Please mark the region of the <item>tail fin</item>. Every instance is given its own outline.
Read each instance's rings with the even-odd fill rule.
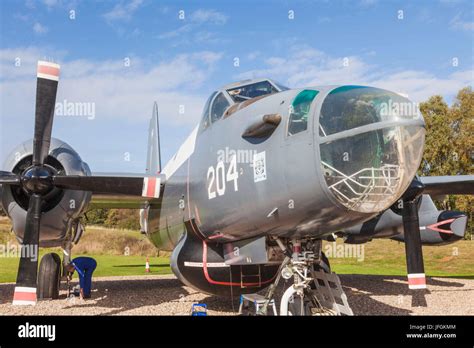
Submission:
[[[148,134],[149,135],[148,142],[147,164],[146,171],[147,174],[153,174],[160,173],[162,168],[161,164],[160,136],[159,131],[158,104],[154,102],[153,112],[149,127]]]

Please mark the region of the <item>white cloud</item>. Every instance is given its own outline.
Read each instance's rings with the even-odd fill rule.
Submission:
[[[47,33],[49,29],[45,26],[41,24],[38,22],[37,22],[33,25],[33,29],[36,34],[43,34]]]
[[[339,57],[333,57],[307,46],[294,45],[290,50],[288,55],[284,57],[271,57],[265,60],[263,68],[247,71],[234,77],[238,79],[264,77],[273,78],[291,87],[299,87],[325,85],[354,84],[369,85],[407,94],[410,99],[418,102],[423,101],[435,94],[441,94],[448,99],[453,97],[460,89],[473,83],[474,69],[456,71],[446,77],[440,78],[428,72],[411,70],[403,71],[385,71],[380,67],[368,64],[359,56]]]
[[[28,47],[13,49],[8,48],[0,50],[0,81],[7,80],[12,80],[31,77],[35,78],[36,74],[36,65],[38,60],[61,61],[65,56],[65,51],[54,51],[49,49],[48,47],[44,47],[43,51],[33,46]],[[44,52],[48,52],[49,56],[45,56]]]
[[[376,80],[367,81],[372,85],[390,90],[407,94],[410,99],[419,102],[427,100],[430,96],[437,95],[441,95],[448,99],[452,98],[461,88],[472,85],[474,70],[465,70],[453,73],[444,78],[440,78],[430,73],[423,71],[405,71],[386,75]]]
[[[453,29],[457,30],[470,31],[474,31],[474,21],[465,21],[461,18],[461,14],[457,14],[450,22],[450,27]]]
[[[58,5],[59,1],[57,0],[43,0],[43,3],[49,8],[51,8],[57,5]]]
[[[61,66],[61,74],[58,91],[57,102],[95,103],[95,121],[89,120],[85,117],[79,118],[58,116],[55,121],[54,136],[71,142],[95,170],[139,171],[143,170],[146,144],[146,131],[154,100],[158,102],[163,133],[163,138],[168,139],[163,149],[166,157],[172,155],[186,135],[199,120],[204,102],[211,90],[205,86],[214,71],[213,67],[222,57],[221,53],[206,51],[178,55],[158,62],[131,56],[131,67],[125,67],[122,60],[97,61],[84,59],[69,59],[65,53],[51,51]],[[36,47],[13,49],[0,49],[0,125],[8,125],[8,131],[0,131],[0,145],[5,151],[0,150],[0,161],[7,152],[20,142],[31,138],[33,130],[32,119],[34,115],[36,82],[36,64],[38,59],[43,59],[44,51]],[[136,148],[134,157],[138,161],[127,164],[122,161],[122,147],[126,152]],[[21,56],[21,65],[16,68],[14,60]],[[180,113],[180,106],[184,106],[184,114]],[[103,158],[115,158],[107,162]]]
[[[97,117],[132,120],[138,119],[145,120],[149,117],[150,104],[158,99],[165,121],[180,124],[196,124],[201,112],[201,106],[207,96],[200,89],[213,73],[213,65],[223,57],[221,53],[203,51],[190,54],[182,54],[165,61],[153,64],[137,57],[131,57],[129,67],[124,66],[124,61],[120,60],[113,61],[69,60],[62,58],[58,60],[61,65],[61,75],[58,100],[66,99],[71,101],[96,103]],[[41,49],[33,47],[28,48],[0,50],[0,84],[2,98],[1,115],[29,115],[34,106],[35,72],[37,58],[42,59]],[[179,105],[185,105],[185,115],[179,114]],[[16,57],[21,57],[21,66],[15,67]],[[64,53],[58,52],[56,56],[65,57]]]
[[[359,2],[359,6],[364,7],[370,7],[376,5],[378,2],[378,0],[360,0]]]
[[[355,79],[359,79],[365,74],[369,72],[369,68],[367,64],[362,61],[357,57],[343,57],[337,58],[331,57],[322,52],[304,45],[302,46],[293,46],[290,50],[290,54],[286,57],[271,57],[265,60],[266,68],[257,70],[248,71],[238,76],[239,79],[262,77],[272,77],[292,87],[341,83],[349,83]],[[345,58],[346,58],[349,66],[344,66]]]
[[[162,33],[157,36],[160,39],[174,39],[177,37],[183,36],[186,34],[193,34],[193,42],[199,42],[214,43],[221,42],[214,33],[208,31],[198,30],[205,25],[225,25],[228,19],[228,16],[222,13],[212,9],[209,10],[199,9],[189,15],[189,20],[183,20],[183,25],[176,29]],[[187,43],[187,40],[184,40],[180,43]]]
[[[121,21],[126,21],[130,20],[133,14],[142,4],[144,0],[132,0],[130,1],[122,1],[114,6],[113,9],[103,15],[104,18],[109,22],[118,21],[123,20]]]
[[[213,24],[222,25],[226,23],[228,18],[225,14],[222,13],[212,9],[208,10],[200,9],[192,13],[190,17],[192,22],[199,23],[209,23]]]
[[[259,51],[253,51],[249,53],[248,52],[247,56],[246,56],[249,61],[252,61],[258,58],[261,54],[261,52]]]

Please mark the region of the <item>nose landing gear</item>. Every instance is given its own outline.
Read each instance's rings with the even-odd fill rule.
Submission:
[[[275,281],[269,289],[266,296],[267,302],[270,301],[281,277],[288,280],[293,278],[293,284],[287,288],[282,297],[280,303],[280,315],[346,315],[354,315],[349,305],[338,276],[330,271],[329,263],[321,249],[322,241],[300,241],[295,239],[291,241],[291,250],[284,245],[282,241],[278,239],[277,242],[287,256],[280,268],[280,272]],[[266,306],[263,306],[259,314],[266,314]]]

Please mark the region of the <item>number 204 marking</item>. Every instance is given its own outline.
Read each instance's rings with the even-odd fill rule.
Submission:
[[[219,161],[215,167],[211,166],[208,169],[207,173],[208,195],[208,199],[212,199],[218,196],[224,196],[226,189],[226,182],[233,182],[234,186],[234,191],[238,191],[238,176],[237,167],[236,156],[233,156],[229,166],[226,175],[225,172],[225,165],[223,161]]]

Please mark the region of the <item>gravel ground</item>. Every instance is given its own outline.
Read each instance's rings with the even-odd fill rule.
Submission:
[[[182,284],[173,276],[146,275],[145,276],[109,277],[95,278],[93,283],[94,289],[91,300],[66,299],[66,289],[62,289],[60,299],[40,302],[34,307],[13,307],[10,303],[13,296],[14,284],[0,284],[0,315],[189,315],[192,304],[198,302],[207,303],[209,315],[233,315],[238,309],[238,299],[234,299],[234,310],[230,299],[214,297],[200,293]],[[407,287],[403,277],[356,275],[341,275],[340,277],[354,314],[359,315],[474,315],[474,279],[428,278],[428,291],[413,297]],[[280,287],[277,299],[284,287]]]

